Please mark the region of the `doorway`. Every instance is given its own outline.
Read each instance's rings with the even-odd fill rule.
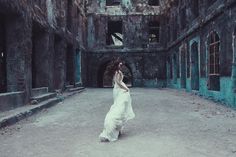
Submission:
[[[186,55],[185,50],[182,46],[180,49],[181,59],[181,88],[186,88]]]
[[[48,86],[48,71],[44,69],[48,67],[48,53],[47,49],[48,43],[47,33],[42,29],[38,23],[34,22],[33,21],[32,36],[32,57],[31,55],[32,60],[31,65],[32,63],[32,88],[37,88],[44,87]]]
[[[195,42],[193,44],[192,42],[191,49],[191,86],[192,90],[199,90],[199,55],[198,44],[199,43]]]
[[[74,81],[73,82],[74,75],[73,70],[74,72],[74,65],[73,67],[74,63],[73,56],[74,52],[73,54],[73,49],[72,45],[68,45],[67,47],[66,58],[66,84],[69,85],[73,85]]]
[[[81,52],[78,48],[76,51],[76,82],[81,82]]]

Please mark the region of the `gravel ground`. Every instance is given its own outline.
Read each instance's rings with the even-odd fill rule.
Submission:
[[[111,143],[103,143],[99,142],[98,137],[103,128],[103,122],[106,114],[112,102],[112,89],[89,89],[84,92],[71,97],[56,106],[52,107],[14,125],[0,130],[0,157],[236,157],[236,111],[233,110],[191,94],[169,89],[155,89],[131,88],[131,94],[133,101],[133,109],[137,117],[127,123],[119,140]]]

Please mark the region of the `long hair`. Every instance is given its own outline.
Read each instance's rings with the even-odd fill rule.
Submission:
[[[119,58],[115,58],[117,59],[114,59],[110,62],[108,66],[107,65],[106,74],[108,75],[112,78],[117,70],[118,70],[119,66],[119,63],[121,63],[121,59]]]

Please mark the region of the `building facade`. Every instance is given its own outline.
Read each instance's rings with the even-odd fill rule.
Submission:
[[[63,90],[68,85],[74,85],[81,81],[81,55],[83,57],[86,45],[86,31],[85,0],[16,0],[0,0],[0,83],[0,110],[4,110],[25,104],[29,102],[34,90],[40,88],[47,87],[50,91],[54,91],[57,89]]]
[[[166,49],[168,54],[167,61],[167,86],[172,88],[185,89],[185,90],[195,92],[203,96],[235,107],[235,61],[235,40],[236,18],[236,2],[232,0],[208,0],[204,1],[198,0],[194,1],[186,0],[172,0],[169,4],[165,11],[165,15],[167,19],[168,40]]]
[[[88,55],[87,60],[87,85],[93,87],[102,87],[106,86],[105,73],[107,65],[113,58],[120,57],[125,63],[128,76],[124,78],[133,86],[154,87],[166,87],[166,63],[165,65],[166,51],[165,49],[166,45],[166,37],[165,21],[164,17],[161,13],[161,8],[162,2],[150,0],[145,1],[141,0],[134,1],[128,0],[104,0],[94,1],[90,0],[88,3],[87,15],[88,31],[87,41],[88,45],[87,54]]]

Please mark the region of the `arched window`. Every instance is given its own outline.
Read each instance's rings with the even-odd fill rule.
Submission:
[[[219,59],[220,45],[220,41],[219,37],[216,32],[212,32],[214,33],[211,33],[210,37],[209,50],[209,62],[210,60],[209,67],[209,74],[212,75],[219,75],[220,60]]]
[[[219,91],[220,89],[220,57],[220,39],[217,33],[216,32],[212,32],[209,37],[209,57],[209,62],[208,60],[209,66],[209,77],[208,88],[211,90]]]

